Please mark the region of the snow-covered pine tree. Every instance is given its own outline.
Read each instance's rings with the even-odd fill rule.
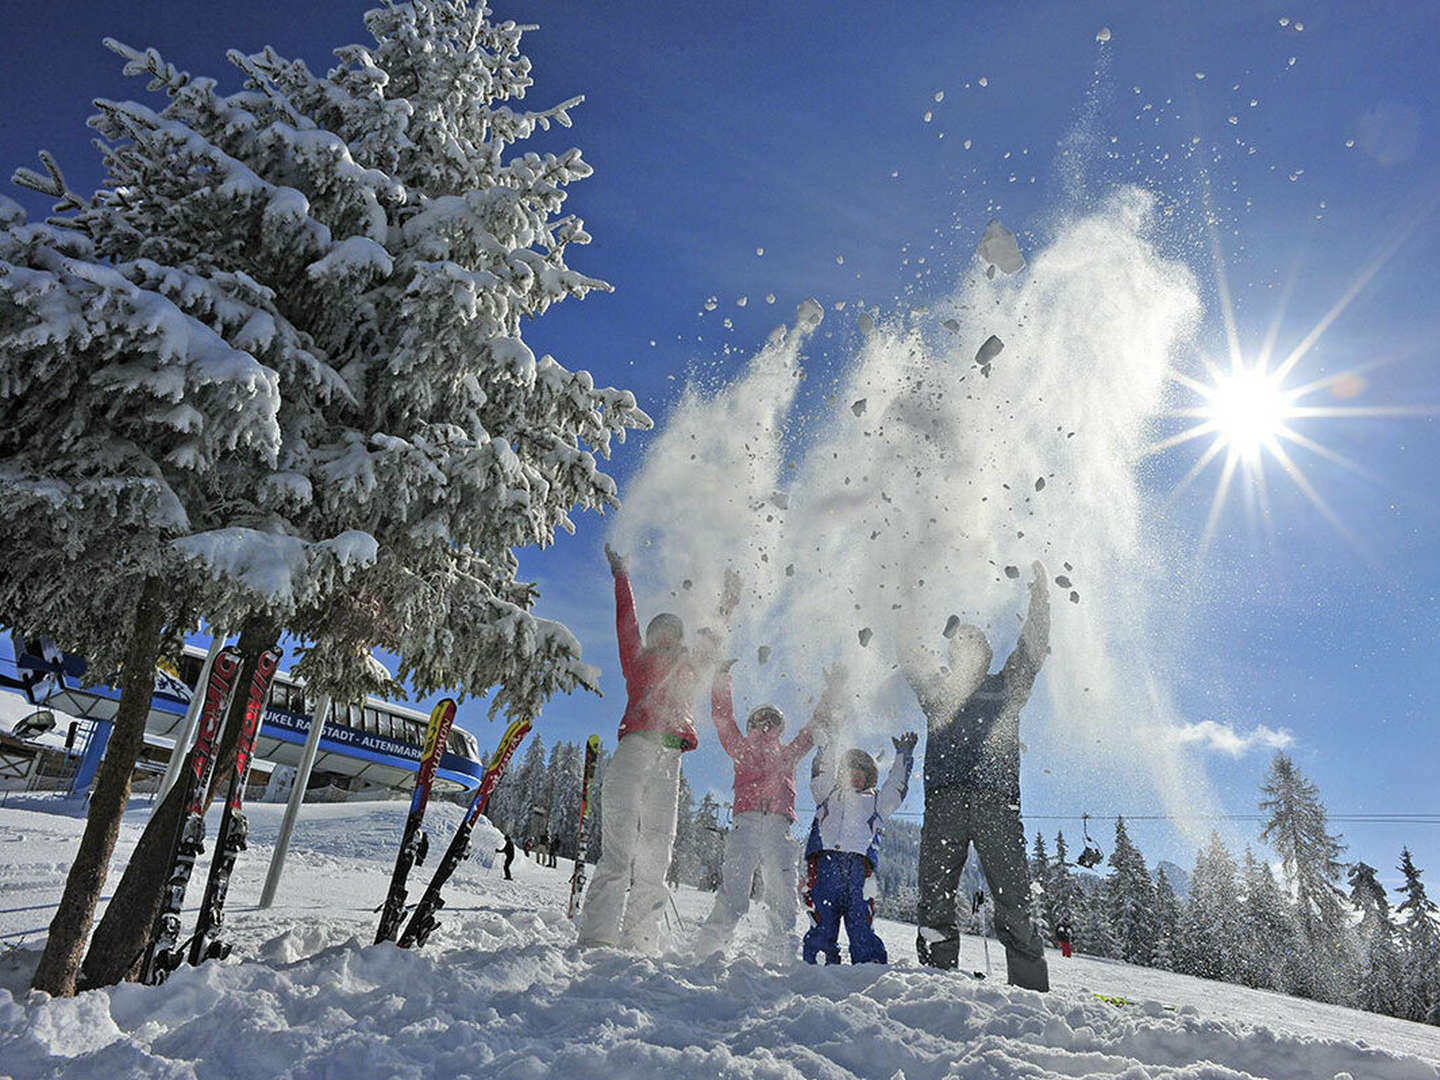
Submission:
[[[1031,891],[1030,914],[1046,941],[1053,940],[1054,916],[1054,903],[1049,886],[1050,870],[1049,856],[1042,833],[1037,829],[1034,838],[1030,861],[1030,885]]]
[[[1198,853],[1189,896],[1181,912],[1179,947],[1176,951],[1179,971],[1210,979],[1234,981],[1238,961],[1233,948],[1239,925],[1235,861],[1217,832],[1212,832],[1209,842]]]
[[[1113,869],[1105,884],[1105,893],[1119,957],[1131,964],[1150,965],[1158,932],[1156,917],[1154,886],[1145,864],[1143,856],[1130,840],[1122,817],[1117,817],[1114,846],[1108,861]]]
[[[527,745],[517,775],[517,791],[519,799],[516,811],[518,836],[537,844],[543,839],[548,825],[548,803],[542,802],[542,792],[545,780],[546,752],[544,740],[540,733],[535,732]]]
[[[1315,784],[1308,782],[1290,757],[1281,752],[1274,757],[1258,804],[1268,817],[1261,835],[1276,851],[1295,899],[1296,919],[1301,941],[1300,971],[1302,995],[1332,1002],[1344,1000],[1342,972],[1348,968],[1344,895],[1339,886],[1343,867],[1338,858],[1346,848],[1339,836],[1328,834],[1327,816]]]
[[[573,529],[570,512],[616,505],[615,484],[595,466],[627,428],[650,425],[628,392],[596,388],[590,375],[533,355],[521,338],[521,319],[540,315],[554,302],[609,286],[566,266],[567,249],[590,240],[579,218],[562,214],[568,184],[592,172],[577,149],[556,154],[517,153],[514,147],[553,122],[566,125],[579,97],[533,113],[513,109],[531,83],[520,27],[464,0],[416,0],[373,9],[365,18],[375,44],[337,49],[341,63],[322,77],[270,50],[228,56],[246,78],[241,92],[221,96],[213,79],[192,79],[155,53],[109,44],[171,99],[162,113],[134,103],[99,102],[107,166],[117,190],[139,196],[109,199],[77,216],[116,258],[149,251],[163,267],[212,265],[254,284],[270,309],[251,335],[295,340],[281,375],[283,443],[275,471],[262,488],[265,536],[233,531],[185,549],[225,573],[239,573],[263,552],[271,575],[252,582],[260,599],[289,603],[288,625],[306,642],[297,670],[318,690],[348,700],[378,687],[363,658],[377,645],[399,656],[398,678],[422,693],[451,688],[476,695],[493,690],[492,710],[534,715],[552,693],[594,684],[594,669],[580,663],[578,643],[562,626],[530,615],[535,589],[516,579],[515,547],[550,544],[556,528]],[[365,566],[345,590],[315,588],[313,560],[297,565],[296,543],[349,537],[336,556]],[[319,369],[327,373],[324,402],[288,377]],[[236,626],[240,612],[220,611],[220,621]]]
[[[1180,931],[1180,904],[1163,866],[1158,866],[1155,877],[1155,926],[1156,940],[1151,962],[1153,966],[1166,970],[1176,970],[1176,949]]]
[[[1246,986],[1291,992],[1297,981],[1298,940],[1290,902],[1281,890],[1269,864],[1256,858],[1251,848],[1247,845],[1241,867],[1241,897],[1237,977]]]
[[[700,888],[713,891],[719,887],[722,872],[725,835],[728,831],[720,822],[720,804],[713,794],[707,791],[701,799],[694,813],[694,833],[698,858],[698,879],[696,883]]]
[[[1437,921],[1437,905],[1429,899],[1422,879],[1422,871],[1416,867],[1407,847],[1402,849],[1402,860],[1399,867],[1404,879],[1398,891],[1405,898],[1395,909],[1401,943],[1404,951],[1401,968],[1402,1014],[1408,1018],[1440,1025],[1440,925]]]
[[[1099,957],[1114,958],[1118,956],[1119,945],[1111,922],[1109,902],[1102,882],[1089,891],[1079,886],[1073,902],[1076,906],[1074,947],[1078,951]]]
[[[536,590],[518,579],[514,547],[549,544],[557,527],[571,530],[570,512],[615,505],[615,485],[595,464],[628,429],[650,425],[628,392],[606,389],[525,347],[519,325],[558,300],[609,287],[566,266],[567,248],[589,241],[579,218],[561,214],[568,184],[591,172],[579,153],[516,153],[513,147],[552,122],[566,125],[578,98],[535,113],[514,109],[531,83],[519,28],[461,0],[417,0],[372,11],[366,19],[375,44],[339,50],[340,64],[322,78],[272,52],[230,55],[246,85],[228,96],[166,63],[158,53],[108,43],[170,100],[161,113],[134,102],[97,101],[107,186],[89,201],[65,189],[56,169],[49,183],[68,226],[90,242],[84,258],[113,271],[164,316],[167,347],[192,349],[208,335],[253,361],[280,392],[269,419],[280,435],[259,467],[239,453],[224,457],[206,494],[221,519],[192,521],[165,549],[167,565],[212,578],[195,605],[217,625],[249,625],[263,613],[273,634],[288,628],[305,643],[299,670],[314,690],[348,701],[381,687],[367,657],[379,645],[400,656],[399,677],[419,691],[493,692],[492,709],[534,715],[549,696],[596,680],[568,630],[530,614]],[[200,396],[190,401],[186,380],[151,378],[166,461],[201,472],[212,435]],[[159,887],[154,863],[131,860],[141,878]],[[263,408],[234,410],[251,425]],[[149,925],[138,902],[134,927]]]
[[[516,770],[507,769],[496,785],[487,808],[486,817],[504,833],[516,840],[517,844],[524,840],[517,826],[518,810],[521,801]]]
[[[677,829],[671,864],[667,871],[667,879],[672,886],[681,883],[698,884],[700,876],[701,844],[696,822],[693,790],[682,768],[679,784],[677,806]]]
[[[548,781],[550,793],[549,815],[557,841],[557,852],[562,858],[573,859],[576,855],[577,832],[579,821],[580,789],[583,769],[583,745],[571,742],[557,742],[552,750]]]
[[[54,994],[71,994],[98,896],[106,877],[150,705],[156,660],[194,617],[197,580],[177,566],[176,546],[242,516],[246,484],[234,475],[268,467],[279,447],[277,381],[268,350],[243,351],[190,312],[214,300],[214,295],[173,296],[134,263],[108,261],[85,229],[28,223],[18,204],[0,196],[0,507],[0,542],[7,554],[0,578],[0,624],[43,632],[90,662],[89,676],[103,680],[124,671],[115,725],[88,804],[86,828],[34,978],[36,987]],[[17,178],[59,199],[63,210],[85,202],[69,190],[57,165],[47,154],[48,181],[23,170]]]
[[[1068,859],[1068,848],[1062,831],[1057,831],[1054,856],[1050,865],[1048,879],[1054,914],[1053,926],[1064,920],[1070,921],[1073,928],[1078,920],[1078,887]]]
[[[1401,1004],[1400,983],[1400,954],[1397,946],[1396,931],[1385,889],[1377,880],[1375,868],[1360,860],[1349,868],[1350,902],[1361,918],[1353,930],[1357,941],[1350,999],[1354,1007],[1394,1016]]]

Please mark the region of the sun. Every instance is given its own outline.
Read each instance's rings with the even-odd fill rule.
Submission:
[[[1284,389],[1276,375],[1263,372],[1258,366],[1217,376],[1211,385],[1199,387],[1204,403],[1189,413],[1202,419],[1209,430],[1213,430],[1226,448],[1253,462],[1264,449],[1274,452],[1281,437],[1294,434],[1287,425],[1298,414],[1293,405],[1295,393]]]
[[[1270,516],[1267,466],[1285,474],[1327,520],[1353,544],[1352,534],[1298,465],[1293,452],[1297,447],[1336,466],[1363,473],[1362,468],[1301,430],[1323,419],[1415,415],[1434,410],[1321,403],[1354,397],[1368,386],[1360,369],[1350,369],[1296,386],[1286,384],[1300,357],[1296,352],[1272,369],[1265,350],[1256,360],[1246,360],[1237,350],[1227,370],[1208,360],[1203,381],[1171,369],[1169,378],[1195,395],[1192,405],[1168,411],[1168,415],[1189,418],[1193,425],[1147,448],[1152,453],[1208,437],[1209,443],[1174,490],[1173,499],[1218,459],[1220,472],[1198,554],[1204,556],[1232,488],[1240,486],[1268,524]]]

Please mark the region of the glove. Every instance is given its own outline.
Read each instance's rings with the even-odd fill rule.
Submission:
[[[607,543],[604,545],[604,551],[610,567],[612,574],[619,575],[627,572],[627,562],[625,557],[618,553]]]
[[[1046,568],[1041,561],[1037,560],[1032,563],[1032,579],[1029,586],[1032,593],[1040,592],[1048,595],[1048,584]]]
[[[719,665],[718,674],[728,675],[732,667],[738,662],[738,658],[730,658]]]
[[[914,732],[906,732],[899,737],[892,737],[892,743],[898,755],[909,757],[913,755],[914,749],[918,740],[918,735]]]

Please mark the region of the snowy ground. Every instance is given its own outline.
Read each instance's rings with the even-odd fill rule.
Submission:
[[[497,868],[470,862],[454,879],[442,926],[423,951],[369,946],[405,803],[306,806],[276,909],[254,909],[281,807],[252,807],[252,847],[236,868],[228,920],[237,948],[231,961],[181,969],[159,989],[128,985],[54,1001],[25,988],[81,829],[80,819],[25,808],[42,804],[13,799],[0,808],[0,1075],[18,1078],[251,1077],[553,1077],[960,1078],[1090,1078],[1228,1080],[1250,1077],[1440,1080],[1440,1029],[1120,964],[1051,955],[1053,993],[1042,995],[1005,987],[1001,973],[983,982],[915,967],[912,928],[891,922],[879,926],[895,961],[888,967],[761,966],[744,955],[760,929],[745,922],[729,959],[653,961],[607,950],[579,952],[563,911],[570,867],[549,870],[517,857],[517,881],[505,883]],[[711,896],[681,889],[677,910],[690,931],[708,910]],[[439,804],[430,810],[438,852],[459,809]],[[138,805],[125,823],[120,855],[127,856],[148,808]],[[982,941],[967,941],[962,963],[984,968]],[[428,864],[413,879],[413,896],[428,878]],[[1122,1007],[1096,998],[1097,993],[1131,1001]]]

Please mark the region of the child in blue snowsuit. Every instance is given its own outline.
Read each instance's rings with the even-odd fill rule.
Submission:
[[[883,819],[895,811],[905,799],[917,736],[912,731],[893,739],[897,757],[883,786],[877,792],[878,770],[872,756],[860,749],[847,750],[837,765],[832,745],[822,745],[814,760],[811,783],[817,809],[806,851],[809,868],[808,902],[813,925],[803,938],[804,961],[814,964],[823,952],[829,965],[841,962],[838,941],[840,925],[844,921],[852,964],[889,961],[884,944],[871,928],[874,904],[866,884],[874,873]]]

